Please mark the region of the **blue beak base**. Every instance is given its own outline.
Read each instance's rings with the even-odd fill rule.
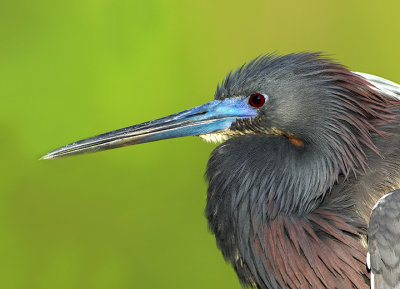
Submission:
[[[222,100],[216,100],[175,114],[158,119],[109,132],[75,142],[59,148],[50,152],[40,159],[51,159],[80,154],[105,150],[131,145],[172,138],[194,135],[198,135],[224,131],[228,129],[237,119],[253,117],[257,115],[257,111],[249,105],[246,98],[229,98]]]

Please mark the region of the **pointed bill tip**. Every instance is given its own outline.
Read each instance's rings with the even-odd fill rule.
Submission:
[[[51,151],[44,155],[39,158],[39,160],[46,160],[59,158],[63,156],[62,154],[58,153],[59,149],[57,149],[52,151]]]
[[[54,159],[55,158],[51,153],[47,153],[49,154],[46,154],[40,157],[39,160],[43,160]]]

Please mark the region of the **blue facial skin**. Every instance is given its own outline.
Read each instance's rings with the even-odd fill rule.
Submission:
[[[211,133],[225,130],[229,128],[236,119],[253,117],[257,115],[257,111],[253,107],[249,106],[246,99],[238,98],[233,99],[215,100],[210,102],[184,111],[170,116],[149,122],[148,124],[152,124],[156,128],[159,126],[163,126],[167,123],[173,125],[173,128],[160,132],[153,136],[144,137],[143,142],[154,141],[163,139]]]
[[[257,110],[248,104],[248,98],[237,97],[220,100],[216,100],[172,115],[140,124],[120,129],[75,142],[57,149],[42,157],[42,159],[48,159],[104,150],[130,145],[166,139],[194,135],[206,134],[226,130],[238,119],[245,118],[249,118],[257,116]]]

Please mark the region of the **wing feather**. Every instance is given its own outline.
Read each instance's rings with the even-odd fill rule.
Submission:
[[[376,204],[372,210],[368,230],[368,249],[367,264],[371,271],[371,288],[379,289],[390,288],[400,289],[400,190],[395,190],[382,197]]]

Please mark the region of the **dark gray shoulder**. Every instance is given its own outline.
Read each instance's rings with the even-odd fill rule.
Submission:
[[[376,204],[372,210],[368,230],[368,249],[367,264],[371,271],[371,288],[379,289],[384,288],[400,288],[400,190],[395,190],[382,197]]]

